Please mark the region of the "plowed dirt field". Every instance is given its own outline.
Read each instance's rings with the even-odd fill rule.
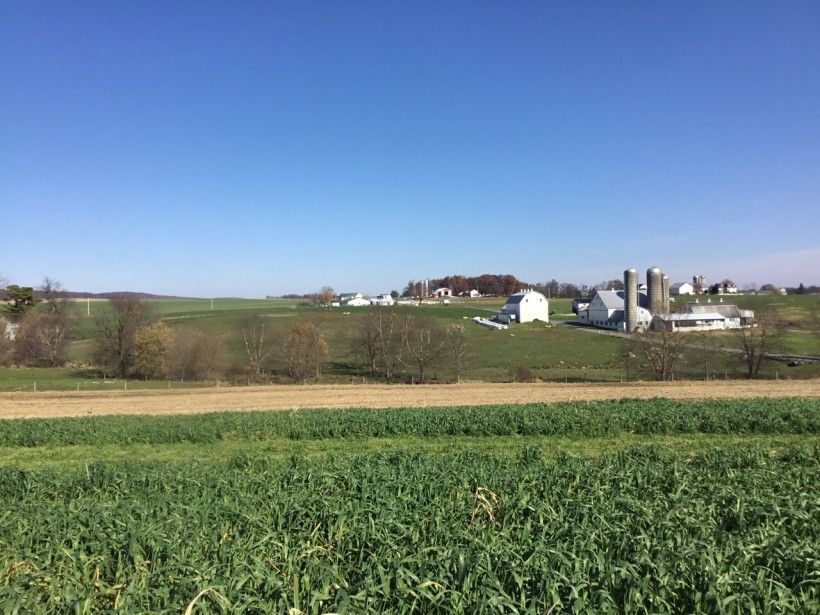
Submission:
[[[466,383],[451,385],[290,385],[193,389],[176,391],[104,392],[82,392],[0,393],[0,418],[22,418],[126,414],[187,414],[237,410],[283,410],[317,407],[329,408],[360,407],[379,408],[498,404],[662,397],[673,399],[747,398],[754,397],[820,397],[820,380],[794,381],[780,381],[645,382],[621,384],[545,383],[534,384]]]

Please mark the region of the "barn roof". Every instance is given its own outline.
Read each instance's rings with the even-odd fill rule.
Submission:
[[[515,305],[521,303],[525,297],[534,295],[539,296],[543,299],[547,300],[542,294],[536,291],[521,291],[514,294],[509,297],[506,302],[506,305]]]
[[[724,303],[686,303],[684,311],[688,313],[701,315],[711,313],[716,313],[725,318],[740,318],[742,315],[740,310],[736,304]]]
[[[624,309],[624,291],[602,290],[595,291],[607,309]],[[647,294],[639,290],[638,295],[638,305],[641,307],[647,307]]]

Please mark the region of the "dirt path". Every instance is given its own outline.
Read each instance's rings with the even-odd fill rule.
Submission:
[[[82,392],[0,393],[0,418],[20,418],[126,414],[189,414],[228,410],[280,410],[315,407],[411,407],[516,403],[661,397],[684,399],[768,397],[820,397],[820,379],[804,381],[731,381],[609,384],[528,384],[466,383],[455,385],[312,385],[307,386],[283,385],[279,386],[194,389],[181,391],[99,392]]]

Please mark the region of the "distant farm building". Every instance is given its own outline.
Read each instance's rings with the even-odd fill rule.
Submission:
[[[371,301],[363,297],[362,293],[356,292],[358,293],[342,293],[339,297],[339,302],[341,306],[358,307],[370,305]]]
[[[578,303],[576,322],[597,327],[615,330],[625,330],[625,309],[624,301],[625,291],[597,290],[588,304]],[[648,309],[648,298],[646,292],[638,292],[637,318],[639,325],[644,328],[648,327],[653,317]]]
[[[636,269],[627,269],[624,273],[624,291],[598,290],[587,305],[581,301],[573,304],[577,323],[601,328],[629,332],[649,329],[659,331],[690,331],[740,328],[751,325],[754,317],[753,311],[740,309],[737,305],[720,302],[716,303],[700,303],[696,300],[686,304],[680,313],[669,313],[670,295],[694,294],[694,285],[687,283],[669,285],[669,278],[656,266],[647,270],[648,292],[639,291]]]
[[[654,315],[650,329],[660,331],[698,331],[724,329],[735,329],[752,325],[754,318],[754,311],[741,309],[736,304],[723,303],[722,298],[720,303],[712,303],[708,301],[704,303],[695,302],[687,303],[681,313]]]
[[[447,287],[442,287],[437,289],[433,292],[433,296],[438,298],[447,297],[452,297],[452,290]]]
[[[481,295],[479,291],[475,289],[471,289],[473,290],[465,291],[464,291],[458,294],[462,297],[473,298],[480,297]]]
[[[523,290],[510,296],[501,311],[496,318],[499,322],[506,323],[513,322],[522,323],[536,321],[549,322],[549,318],[548,299],[542,294],[533,290]]]
[[[687,282],[683,282],[681,283],[676,283],[671,285],[669,290],[671,296],[690,295],[695,294],[693,285]]]
[[[395,302],[393,298],[390,294],[381,294],[376,297],[370,299],[370,305],[388,306],[392,306]]]

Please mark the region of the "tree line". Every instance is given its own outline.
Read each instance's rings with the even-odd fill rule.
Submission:
[[[180,381],[202,381],[228,379],[268,383],[272,377],[284,376],[297,383],[320,378],[331,357],[319,320],[295,323],[287,332],[276,332],[264,316],[251,314],[241,319],[228,341],[240,351],[231,354],[224,338],[211,331],[195,328],[173,328],[159,318],[150,302],[129,296],[111,298],[96,317],[90,352],[91,363],[111,376],[126,378],[169,379]],[[466,365],[467,331],[461,323],[444,327],[436,318],[408,312],[373,306],[347,337],[349,345],[346,357],[336,357],[341,361],[352,359],[358,371],[389,381],[405,377],[410,369],[413,381],[426,382],[433,367],[447,366],[459,380]],[[62,367],[68,363],[68,346],[75,321],[70,312],[69,302],[59,283],[46,278],[39,289],[9,285],[7,291],[11,300],[4,310],[9,319],[0,319],[0,364],[36,367]],[[13,321],[16,326],[14,340],[4,330]]]
[[[351,354],[369,375],[381,377],[389,381],[395,379],[403,369],[412,369],[418,382],[425,382],[431,368],[445,365],[454,372],[456,381],[460,380],[466,366],[467,354],[467,331],[463,324],[459,323],[444,327],[439,320],[428,316],[386,308],[374,307],[366,313],[351,343]]]
[[[435,289],[443,287],[450,288],[453,295],[460,295],[476,289],[483,296],[509,296],[525,288],[532,288],[550,297],[563,298],[578,298],[590,295],[595,288],[609,288],[610,281],[601,283],[593,287],[583,284],[577,284],[569,282],[560,282],[554,279],[546,282],[525,282],[510,274],[492,274],[486,273],[478,276],[450,275],[428,280],[428,289],[431,294]],[[422,297],[422,280],[409,280],[402,292],[402,297]]]

